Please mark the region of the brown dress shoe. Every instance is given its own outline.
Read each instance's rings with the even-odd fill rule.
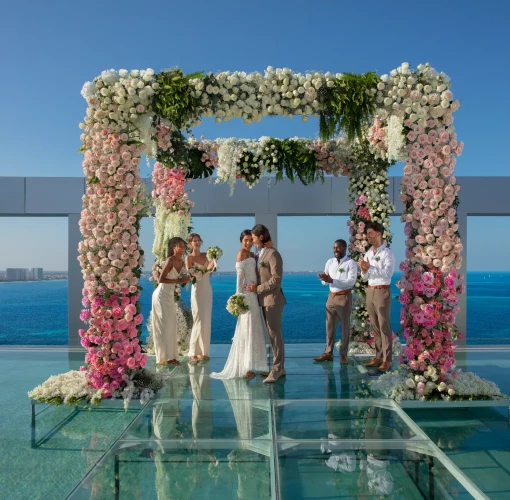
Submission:
[[[324,361],[333,361],[334,358],[333,355],[324,353],[320,356],[312,359],[315,361],[321,362]]]
[[[383,362],[379,368],[378,371],[382,372],[386,372],[391,370],[392,366],[392,363],[388,362]]]
[[[374,358],[373,360],[368,363],[367,363],[363,366],[369,367],[373,367],[381,365],[383,362],[383,360],[382,359]]]
[[[342,356],[341,359],[341,364],[345,364],[344,365],[348,364],[348,358],[344,356]]]

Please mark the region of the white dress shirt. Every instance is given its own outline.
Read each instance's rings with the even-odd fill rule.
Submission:
[[[376,250],[378,251],[374,254],[373,247],[369,249],[365,256],[364,260],[369,262],[370,266],[367,273],[362,273],[362,278],[367,279],[369,286],[386,285],[390,285],[395,266],[395,257],[392,251],[383,244]]]
[[[338,292],[351,289],[353,288],[357,279],[357,275],[358,271],[356,262],[347,256],[345,256],[338,262],[336,258],[329,259],[326,264],[324,273],[329,275],[333,279],[332,283],[321,282],[324,284],[330,284],[330,292]]]

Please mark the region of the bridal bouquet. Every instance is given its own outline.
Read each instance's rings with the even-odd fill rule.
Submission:
[[[242,294],[234,294],[228,299],[226,308],[228,312],[237,317],[241,314],[246,313],[249,309],[248,305],[246,301],[246,297]]]
[[[216,247],[209,247],[207,251],[207,256],[208,260],[212,261],[213,260],[217,260],[221,257],[223,253],[221,249],[219,247],[215,246]]]

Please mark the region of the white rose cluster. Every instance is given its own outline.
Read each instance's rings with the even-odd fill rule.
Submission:
[[[90,384],[86,376],[86,371],[81,371],[73,370],[62,374],[49,377],[44,383],[38,386],[28,393],[28,397],[42,404],[57,404],[76,405],[82,403],[91,403],[95,405],[99,405],[102,399],[103,389],[94,389]]]
[[[376,113],[386,126],[388,145],[388,150],[378,148],[374,144],[374,150],[383,157],[396,160],[403,159],[406,155],[402,154],[404,129],[398,124],[402,122],[407,129],[415,124],[426,128],[428,120],[433,119],[437,121],[438,126],[450,126],[453,122],[452,113],[456,111],[460,105],[459,101],[453,101],[453,93],[449,90],[450,80],[446,74],[437,72],[427,64],[418,66],[416,70],[411,70],[408,63],[404,63],[388,75],[383,75],[377,87],[376,100]]]
[[[158,83],[154,81],[154,70],[150,69],[143,70],[121,71],[109,70],[104,72],[92,82],[85,82],[81,92],[88,104],[87,114],[81,127],[86,129],[98,123],[104,128],[108,128],[117,133],[128,132],[131,139],[140,139],[140,135],[147,136],[147,131],[139,132],[137,124],[145,129],[150,126],[150,120],[146,120],[152,116],[152,98],[158,87]]]
[[[251,73],[239,72],[221,72],[215,75],[213,84],[205,85],[201,79],[191,80],[195,90],[195,96],[199,98],[203,108],[202,115],[216,118],[216,122],[224,122],[234,118],[242,118],[247,125],[253,122],[260,122],[263,116],[287,116],[300,115],[305,122],[309,115],[317,115],[320,109],[320,91],[335,86],[335,79],[342,79],[342,74],[322,73],[318,72],[302,74],[294,72],[287,68],[276,68],[268,67],[263,74],[256,72]]]
[[[418,400],[425,401],[431,397],[435,399],[439,397],[446,401],[466,399],[478,400],[489,399],[500,399],[507,398],[495,383],[482,378],[471,372],[465,372],[458,370],[446,374],[441,382],[437,383],[438,376],[433,380],[428,379],[432,367],[429,367],[428,371],[422,375],[416,374],[408,368],[402,366],[399,370],[385,374],[371,384],[371,390],[379,392],[397,401],[406,400]]]

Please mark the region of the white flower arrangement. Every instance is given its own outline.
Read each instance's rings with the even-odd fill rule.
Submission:
[[[86,372],[82,371],[73,370],[62,374],[49,377],[45,382],[28,392],[28,396],[39,403],[57,405],[63,404],[70,405],[76,405],[89,403],[98,406],[102,399],[103,389],[96,389],[91,386],[86,376]]]
[[[237,317],[242,314],[246,313],[249,309],[248,303],[244,294],[235,294],[228,298],[226,309],[229,313]]]
[[[49,377],[45,382],[27,393],[30,398],[42,404],[59,405],[63,404],[71,406],[81,405],[85,406],[90,405],[99,406],[103,398],[104,389],[96,389],[92,387],[84,371],[73,370],[62,374]],[[130,401],[134,398],[140,398],[142,405],[155,396],[155,392],[161,388],[168,377],[168,373],[155,373],[144,369],[131,373],[126,385],[121,392],[116,391],[112,394],[113,398],[123,397],[125,410],[129,407]]]
[[[396,401],[407,400],[418,400],[425,401],[442,399],[446,401],[462,400],[467,399],[471,400],[502,399],[507,398],[495,383],[484,379],[473,373],[455,370],[446,374],[444,382],[436,383],[435,369],[432,365],[427,376],[421,375],[402,365],[397,371],[389,372],[381,376],[370,384],[372,389]]]
[[[215,246],[213,247],[209,247],[207,251],[207,259],[211,261],[214,260],[219,260],[223,254],[223,252],[219,247]]]
[[[218,159],[219,165],[217,171],[217,176],[216,183],[224,183],[228,182],[230,186],[230,195],[234,194],[233,193],[238,174],[238,165],[244,146],[241,142],[236,139],[232,138],[230,139],[222,140],[218,140]]]
[[[391,115],[388,120],[387,135],[388,145],[387,156],[389,160],[402,160],[406,158],[407,154],[405,150],[405,140],[402,119],[396,115]]]

